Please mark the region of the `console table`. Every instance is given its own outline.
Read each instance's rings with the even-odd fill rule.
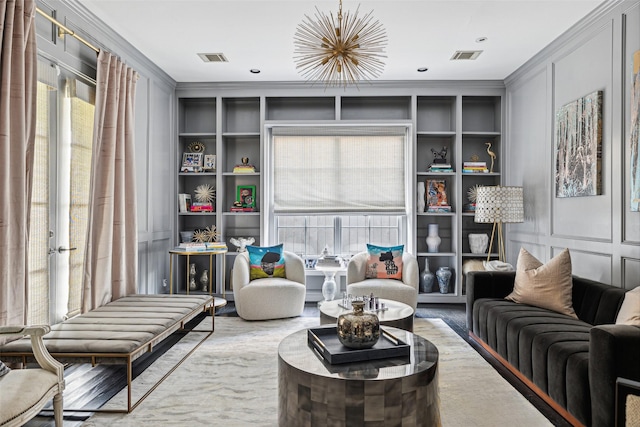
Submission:
[[[170,294],[173,294],[173,256],[186,256],[186,294],[189,294],[189,274],[190,256],[209,255],[209,285],[208,287],[209,295],[213,295],[213,290],[212,283],[214,283],[212,278],[213,274],[213,257],[215,256],[222,255],[221,277],[222,289],[222,296],[225,297],[225,273],[226,269],[225,264],[226,254],[229,250],[225,249],[219,249],[203,251],[192,251],[177,249],[173,249],[169,250],[170,266],[169,277],[170,275]]]
[[[392,426],[405,425],[429,427],[441,425],[438,392],[438,350],[431,342],[408,331],[391,327],[384,327],[395,336],[411,345],[411,355],[403,358],[394,358],[330,365],[308,345],[306,328],[282,339],[278,349],[278,387],[279,395],[278,418],[280,427],[336,425],[353,427],[368,425]]]

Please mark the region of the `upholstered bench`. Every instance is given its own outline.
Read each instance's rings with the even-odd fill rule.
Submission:
[[[73,363],[89,362],[93,365],[100,364],[127,364],[128,403],[126,412],[132,411],[142,399],[132,405],[131,393],[132,363],[142,355],[153,350],[154,346],[176,331],[183,328],[185,324],[204,311],[211,310],[213,331],[213,321],[214,297],[206,295],[163,295],[133,295],[121,298],[91,311],[58,324],[51,326],[51,332],[43,336],[45,346],[51,355],[59,361]],[[33,353],[28,339],[22,339],[0,346],[0,357],[3,361],[27,363],[33,360]]]

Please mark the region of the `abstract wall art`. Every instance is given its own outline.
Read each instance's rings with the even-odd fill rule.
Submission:
[[[636,51],[633,57],[633,68],[630,103],[630,121],[631,125],[630,134],[630,187],[631,191],[630,200],[630,210],[636,212],[640,211],[640,131],[640,51]]]
[[[603,91],[596,91],[562,106],[556,114],[556,174],[555,178],[556,188],[556,197],[562,198],[567,197],[591,196],[601,194],[602,142],[602,111]]]

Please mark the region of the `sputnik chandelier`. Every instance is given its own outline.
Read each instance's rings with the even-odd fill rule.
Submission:
[[[380,76],[384,68],[384,63],[380,58],[386,58],[384,49],[387,43],[387,37],[384,28],[380,22],[372,17],[373,10],[361,18],[358,17],[359,5],[352,17],[348,12],[342,13],[342,0],[340,0],[337,22],[332,12],[327,16],[316,7],[315,20],[306,15],[302,23],[298,25],[294,38],[294,58],[300,73],[308,82],[324,82],[326,87],[333,86],[346,88],[350,84],[358,85],[358,81],[369,80]]]

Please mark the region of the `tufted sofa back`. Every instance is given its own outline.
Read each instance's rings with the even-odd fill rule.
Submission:
[[[624,298],[625,290],[620,288],[604,284],[588,279],[573,276],[572,296],[573,300],[573,306],[578,318],[592,325],[611,324],[615,323],[616,317]]]

